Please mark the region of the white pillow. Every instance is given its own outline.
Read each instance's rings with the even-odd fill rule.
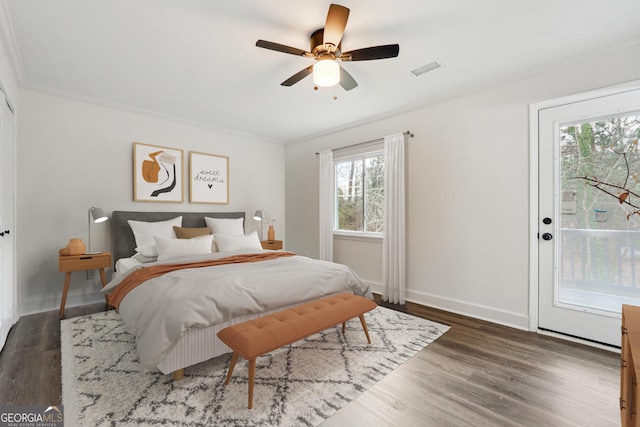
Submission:
[[[166,221],[151,222],[147,222],[131,220],[127,221],[132,229],[136,243],[136,251],[146,256],[153,256],[140,252],[144,250],[142,247],[149,244],[155,244],[154,237],[157,237],[175,239],[176,235],[173,226],[182,227],[182,216],[177,217]]]
[[[218,234],[215,237],[218,247],[221,252],[248,249],[255,250],[263,250],[258,236],[257,231],[253,231],[252,233],[240,236],[234,236]]]
[[[143,254],[139,252],[130,258],[142,263],[154,262],[157,261],[157,255],[153,256],[147,256]],[[155,243],[153,246],[154,246],[155,249]]]
[[[140,255],[149,258],[157,258],[158,254],[158,253],[155,241],[153,243],[149,243],[141,246],[136,247],[135,250],[137,254],[135,255]]]
[[[205,222],[207,226],[211,229],[212,234],[239,236],[244,236],[243,218],[215,218],[205,217]]]
[[[211,250],[213,235],[206,235],[188,239],[168,239],[160,237],[155,237],[156,244],[158,251],[158,261],[164,261],[168,259],[181,256],[206,254],[211,253]]]

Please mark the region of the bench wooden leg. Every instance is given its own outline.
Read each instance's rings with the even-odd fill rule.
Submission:
[[[224,384],[227,385],[229,384],[232,374],[238,358],[238,354],[234,351],[231,359],[228,371]]]
[[[252,409],[252,405],[254,390],[254,385],[256,366],[256,358],[249,360],[248,377],[248,409]]]
[[[367,339],[368,343],[371,344],[370,336],[369,335],[363,313],[359,317],[361,323]]]
[[[342,325],[342,333],[345,334],[346,326],[346,322],[343,322]]]
[[[254,387],[256,367],[256,358],[255,358],[248,361],[248,409],[252,409],[253,396],[254,392]],[[227,376],[226,377],[224,384],[228,385],[229,383],[238,358],[238,353],[234,351],[231,358]]]

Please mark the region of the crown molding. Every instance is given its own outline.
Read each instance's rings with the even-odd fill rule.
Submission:
[[[277,140],[259,135],[253,134],[219,126],[210,123],[202,122],[168,114],[124,104],[84,95],[73,92],[54,89],[47,86],[34,84],[29,82],[26,82],[21,85],[25,89],[43,93],[54,96],[94,105],[100,106],[153,118],[174,122],[190,126],[214,131],[268,143],[283,145],[283,141]]]
[[[24,69],[20,55],[15,40],[13,28],[6,3],[6,0],[2,0],[0,4],[0,30],[0,37],[7,49],[11,58],[11,66],[20,86],[23,86],[26,80]]]

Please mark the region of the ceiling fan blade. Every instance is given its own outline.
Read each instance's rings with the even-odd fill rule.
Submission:
[[[339,84],[341,85],[344,90],[348,91],[358,86],[358,85],[354,78],[342,67],[341,68],[341,76]]]
[[[343,53],[340,57],[341,60],[346,61],[360,61],[373,60],[397,57],[399,53],[399,44],[390,44],[359,49]]]
[[[323,42],[325,45],[330,44],[337,48],[339,45],[346,27],[350,9],[340,5],[335,4],[331,4],[328,13],[324,29]]]
[[[283,86],[291,86],[308,76],[308,75],[312,73],[313,69],[313,65],[312,65],[308,67],[291,76],[291,77],[280,84]]]
[[[310,54],[310,53],[300,49],[280,44],[268,41],[262,40],[258,40],[255,46],[267,49],[276,51],[290,54],[300,56],[305,56],[305,54]]]

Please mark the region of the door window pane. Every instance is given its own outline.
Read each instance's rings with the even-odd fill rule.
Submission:
[[[561,219],[561,233],[559,265],[559,288],[557,292],[559,303],[574,305],[591,309],[619,313],[622,303],[638,304],[640,296],[640,215],[627,215],[639,209],[620,202],[619,195],[629,188],[632,192],[627,200],[640,207],[640,198],[632,193],[640,194],[640,159],[638,141],[640,134],[640,113],[614,117],[608,117],[560,126],[561,187],[559,195]]]

